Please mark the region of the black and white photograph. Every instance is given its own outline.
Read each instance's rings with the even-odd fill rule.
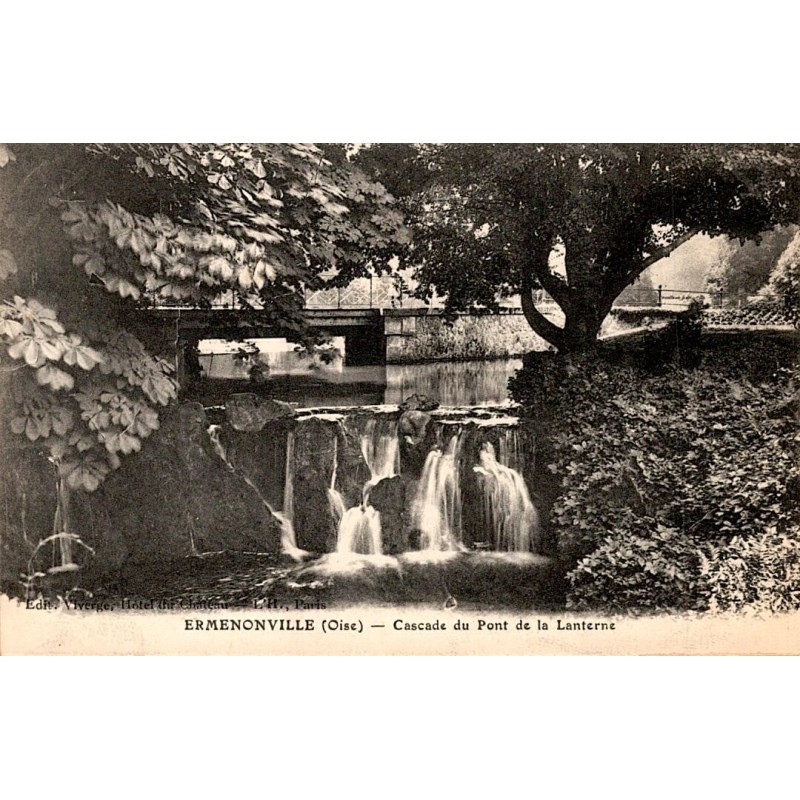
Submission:
[[[800,270],[800,144],[266,144],[0,144],[0,337],[3,647],[50,652],[59,636],[38,638],[39,620],[58,620],[65,651],[118,652],[402,653],[670,652],[693,631],[711,652],[793,652],[797,637],[779,638],[800,605],[800,473],[798,469]],[[749,626],[745,643],[727,637],[740,623]],[[147,624],[159,631],[148,643],[136,631]]]

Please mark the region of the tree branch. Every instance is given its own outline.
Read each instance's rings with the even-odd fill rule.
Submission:
[[[523,278],[520,294],[523,313],[527,321],[535,333],[560,350],[564,339],[564,330],[556,325],[544,316],[536,307],[534,303],[530,278]]]
[[[680,236],[668,245],[661,248],[636,265],[638,275],[654,263],[670,255],[677,248],[700,232],[700,228],[695,227]]]
[[[537,259],[533,261],[533,272],[543,289],[547,291],[559,305],[563,306],[569,300],[569,285],[559,276],[551,272],[547,260],[542,261]]]

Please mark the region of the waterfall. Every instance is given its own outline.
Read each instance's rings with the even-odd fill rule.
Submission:
[[[327,489],[327,495],[330,511],[333,518],[339,531],[343,519],[347,511],[346,505],[344,499],[339,491],[335,488],[338,472],[338,439],[334,439],[332,474],[330,486]],[[339,536],[337,533],[337,550]]]
[[[498,551],[530,552],[536,549],[540,531],[540,525],[537,511],[531,500],[524,480],[518,471],[497,460],[494,447],[489,441],[482,446],[479,456],[480,465],[473,468],[481,479],[483,491],[483,502],[484,518],[493,535],[494,549]],[[504,437],[500,441],[499,448],[505,461],[509,455],[509,443]],[[516,448],[516,437],[512,435],[510,444]]]
[[[363,487],[361,505],[347,510],[343,497],[335,488],[336,473],[338,464],[335,456],[332,485],[328,490],[328,498],[331,511],[338,525],[337,534],[337,552],[342,553],[382,554],[382,530],[380,513],[369,504],[369,496],[372,489],[382,480],[396,475],[399,469],[399,446],[396,421],[392,420],[390,425],[380,424],[378,418],[371,417],[367,420],[364,430],[358,438],[362,456],[370,472],[370,477]]]
[[[421,535],[420,550],[461,550],[461,506],[458,463],[462,433],[460,432],[451,437],[445,449],[435,448],[427,456],[412,509],[412,525],[419,530]]]
[[[337,553],[357,553],[378,555],[382,554],[381,527],[380,515],[378,511],[369,505],[360,505],[345,511],[339,524],[337,542]]]
[[[381,479],[392,477],[399,472],[399,441],[397,435],[397,422],[394,420],[387,431],[385,425],[379,425],[377,417],[372,417],[367,420],[364,432],[360,435],[360,445],[363,458],[370,471],[369,487],[376,485]]]
[[[281,552],[297,561],[301,560],[307,553],[297,547],[296,536],[292,522],[291,513],[292,499],[288,500],[289,515],[286,511],[287,503],[287,490],[284,494],[284,510],[280,512],[274,510],[264,497],[260,490],[247,475],[238,471],[228,458],[226,449],[221,437],[221,425],[210,425],[208,429],[209,437],[217,454],[233,473],[244,481],[256,494],[264,506],[279,525],[281,536]],[[287,451],[287,485],[290,480],[289,476],[290,468],[293,473],[294,435],[291,431]]]

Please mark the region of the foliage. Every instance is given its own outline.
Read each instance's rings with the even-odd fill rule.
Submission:
[[[486,315],[459,316],[452,322],[436,314],[417,318],[414,336],[404,336],[395,342],[390,354],[392,363],[409,362],[469,360],[491,358],[505,358],[522,355],[532,350],[542,349],[547,345],[532,332],[522,316],[509,314],[501,316]]]
[[[783,252],[798,230],[796,226],[790,225],[783,227],[778,227],[757,239],[740,244],[735,241],[729,241],[721,253],[720,259],[712,268],[706,280],[708,288],[714,292],[720,292],[728,302],[741,302],[746,300],[748,296],[754,295],[767,285]]]
[[[775,293],[782,299],[787,316],[795,327],[800,328],[800,232],[799,230],[780,257],[770,284]]]
[[[800,147],[796,145],[453,145],[371,147],[359,153],[374,173],[402,198],[416,234],[410,260],[416,265],[421,295],[444,294],[451,310],[495,309],[499,298],[520,293],[525,314],[533,329],[563,352],[590,349],[615,298],[649,266],[698,233],[747,239],[800,218]],[[532,291],[544,289],[563,310],[566,320],[562,329],[542,315],[533,304]],[[564,271],[555,270],[553,256],[559,250],[563,253]]]
[[[579,561],[570,576],[571,584],[570,606],[574,609],[623,608],[628,611],[692,610],[704,594],[700,578],[700,553],[694,541],[674,528],[667,527],[653,519],[637,518],[619,526],[618,530],[601,541],[597,549]]]
[[[795,611],[800,605],[800,531],[797,527],[780,532],[773,526],[754,536],[737,536],[718,546],[710,545],[702,556],[701,571],[708,585],[710,611],[752,611],[773,613]]]
[[[305,287],[321,284],[323,274],[350,275],[357,270],[384,269],[394,249],[408,237],[385,189],[345,162],[334,164],[313,144],[167,145],[13,145],[0,148],[0,278],[6,299],[0,307],[0,363],[4,409],[10,412],[6,430],[42,448],[71,489],[95,490],[123,455],[140,449],[142,441],[159,426],[158,409],[170,403],[178,394],[172,366],[163,356],[175,355],[174,333],[155,330],[142,310],[155,302],[206,305],[221,295],[234,296],[244,311],[271,318],[277,330],[297,340],[310,339],[300,315]]]
[[[90,321],[84,326],[67,329],[58,319],[55,311],[33,299],[26,300],[18,296],[0,305],[0,330],[5,346],[5,369],[12,372],[3,406],[12,412],[7,423],[11,432],[43,447],[70,488],[94,491],[109,471],[119,466],[119,456],[141,449],[141,440],[158,428],[157,406],[166,405],[176,396],[176,386],[169,374],[169,365],[150,356],[133,336],[123,331],[102,328]]]
[[[713,309],[707,313],[707,321],[709,325],[720,326],[734,326],[738,327],[749,326],[785,326],[791,324],[790,320],[783,302],[763,297],[735,308]]]
[[[791,538],[800,519],[796,488],[800,473],[795,444],[796,421],[785,414],[773,414],[797,381],[797,341],[762,337],[751,341],[726,335],[707,344],[702,369],[685,370],[676,364],[664,365],[657,371],[643,371],[638,353],[632,356],[633,363],[613,363],[581,357],[532,358],[512,382],[512,394],[543,427],[543,459],[560,484],[549,521],[560,543],[561,555],[571,570],[569,603],[575,607],[638,608],[708,608],[712,594],[711,577],[703,572],[701,554],[715,562],[731,554],[726,544],[736,536],[749,540],[773,530]]]
[[[704,302],[700,299],[693,299],[685,310],[677,314],[662,328],[647,332],[643,356],[643,363],[647,368],[652,369],[674,362],[683,367],[696,367],[700,363],[702,356],[701,338],[705,323],[704,312]]]

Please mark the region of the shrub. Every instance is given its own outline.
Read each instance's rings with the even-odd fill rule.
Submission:
[[[736,557],[727,544],[737,538],[755,541],[770,529],[792,541],[800,521],[796,493],[800,477],[794,439],[798,425],[790,413],[775,414],[796,382],[796,342],[753,336],[747,339],[713,336],[702,369],[687,369],[671,362],[655,373],[629,364],[611,364],[599,358],[530,358],[511,384],[512,395],[541,426],[539,458],[560,483],[547,518],[570,579],[569,604],[575,607],[650,609],[706,609],[714,598],[717,607],[736,607],[737,596],[725,600],[728,583],[722,580],[713,594],[700,553],[713,562]]]
[[[645,339],[643,362],[648,368],[653,369],[675,362],[682,367],[693,368],[699,365],[702,358],[702,333],[705,322],[703,300],[693,299],[685,310],[674,316],[666,326],[649,332]]]
[[[694,609],[704,604],[707,593],[701,574],[701,560],[699,551],[694,540],[674,528],[667,527],[654,520],[646,520],[635,517],[621,520],[615,532],[605,538],[593,552],[582,559],[568,577],[571,587],[568,599],[568,607],[577,610],[589,609],[611,611],[650,611]]]
[[[773,526],[756,536],[736,536],[718,546],[709,546],[701,557],[701,571],[707,586],[709,608],[713,611],[789,612],[800,607],[800,531],[795,525],[779,533],[777,527]]]

